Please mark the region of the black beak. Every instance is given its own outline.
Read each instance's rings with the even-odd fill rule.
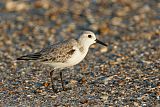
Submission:
[[[94,41],[97,41],[95,42],[105,46],[109,46],[108,45],[102,42],[97,39]]]

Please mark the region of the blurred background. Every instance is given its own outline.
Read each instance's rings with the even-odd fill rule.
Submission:
[[[68,104],[68,106],[81,104],[88,105],[103,105],[111,106],[116,105],[153,106],[158,105],[160,93],[159,91],[159,79],[160,75],[158,71],[160,70],[159,66],[160,60],[160,0],[62,0],[0,0],[0,70],[1,74],[0,79],[0,99],[2,106],[8,104],[8,106],[23,105],[25,102],[25,105],[36,104],[43,105],[52,104],[49,106],[62,105]],[[110,44],[108,48],[97,45],[93,45],[85,61],[81,63],[81,67],[76,67],[78,75],[71,77],[69,72],[65,78],[66,78],[69,84],[74,84],[81,78],[81,80],[86,81],[84,86],[82,86],[77,83],[79,88],[72,91],[63,92],[58,95],[42,89],[50,86],[42,85],[50,80],[46,78],[47,72],[35,72],[34,68],[26,69],[24,68],[31,65],[23,61],[18,63],[14,60],[19,56],[37,51],[46,46],[72,37],[76,38],[83,30],[90,30],[97,34],[97,37],[104,42]],[[37,87],[42,87],[38,93],[43,93],[43,95],[34,93],[33,90],[37,92]],[[89,79],[82,78],[86,76],[84,72],[89,72]],[[86,84],[90,84],[85,95],[83,91],[85,91]],[[96,84],[100,84],[100,86],[94,86],[96,85],[89,82],[93,79]],[[92,64],[87,68],[82,68],[87,66],[87,63]],[[72,96],[74,100],[68,98]],[[46,71],[43,67],[42,71]],[[90,73],[94,71],[94,77],[92,73]],[[138,81],[134,81],[136,77]],[[93,70],[90,66],[93,66]],[[122,85],[119,86],[120,82]]]

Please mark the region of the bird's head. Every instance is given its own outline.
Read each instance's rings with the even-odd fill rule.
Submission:
[[[93,32],[89,31],[86,31],[82,32],[82,33],[79,38],[79,42],[83,44],[84,45],[89,46],[95,43],[98,43],[102,45],[107,46],[106,44],[98,40]]]

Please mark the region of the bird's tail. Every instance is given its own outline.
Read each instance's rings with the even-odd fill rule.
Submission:
[[[37,53],[33,53],[35,54],[30,54],[22,56],[16,59],[19,60],[38,60],[40,58],[41,54]]]

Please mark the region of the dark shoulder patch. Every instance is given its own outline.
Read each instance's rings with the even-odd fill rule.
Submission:
[[[70,55],[71,55],[76,51],[73,49],[68,52],[66,53]]]

